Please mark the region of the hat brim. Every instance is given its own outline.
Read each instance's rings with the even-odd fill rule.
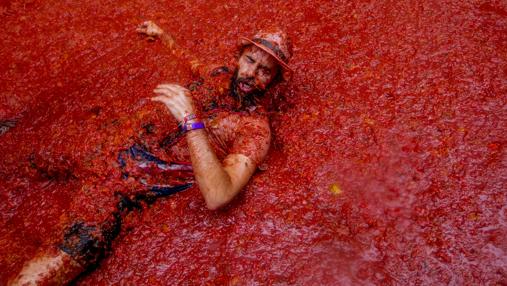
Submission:
[[[293,71],[293,69],[278,56],[270,49],[263,45],[255,42],[245,37],[240,37],[241,40],[243,45],[249,44],[253,44],[267,53],[277,60],[277,61],[284,69],[286,71],[290,73],[294,72]],[[285,74],[284,77],[285,78],[286,78]]]

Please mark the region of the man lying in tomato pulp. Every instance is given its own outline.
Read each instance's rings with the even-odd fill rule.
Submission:
[[[184,50],[178,47],[173,37],[151,21],[147,21],[138,27],[137,31],[153,39],[159,38],[164,45],[174,54],[188,61],[193,73],[202,79],[188,89],[178,84],[167,83],[159,84],[154,90],[152,101],[164,104],[172,116],[179,124],[180,132],[171,139],[184,136],[185,140],[172,140],[167,144],[170,152],[181,162],[191,161],[191,165],[166,163],[137,145],[118,155],[119,166],[127,169],[128,162],[134,161],[136,166],[144,168],[150,164],[164,170],[193,171],[194,178],[209,210],[216,210],[226,205],[243,189],[267,154],[271,143],[271,131],[267,112],[273,99],[264,95],[268,89],[281,81],[289,79],[291,72],[288,62],[291,56],[290,44],[285,33],[277,29],[259,32],[251,39],[241,38],[239,44],[239,54],[236,67],[232,69],[225,67],[208,67],[201,64]],[[60,285],[68,283],[85,270],[97,264],[118,234],[122,218],[136,202],[128,198],[120,198],[117,203],[116,211],[109,215],[107,219],[99,223],[77,222],[69,226],[60,244],[53,249],[42,251],[26,264],[16,278],[11,281],[10,285]],[[140,199],[180,191],[192,185],[190,181],[167,187],[162,187],[142,179],[147,188],[146,196],[136,197]],[[215,88],[209,92],[198,97],[192,97],[193,89],[206,81],[213,82]],[[133,175],[125,170],[124,176]],[[193,98],[200,98],[198,103]],[[88,193],[92,190],[84,188]]]

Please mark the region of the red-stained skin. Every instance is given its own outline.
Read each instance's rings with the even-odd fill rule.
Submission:
[[[454,284],[458,285],[501,284],[507,281],[505,162],[506,46],[507,8],[502,1],[313,1],[296,5],[289,1],[250,1],[239,4],[221,1],[129,1],[121,2],[87,1],[78,5],[60,1],[9,1],[0,4],[2,43],[0,47],[0,119],[18,119],[18,124],[0,137],[0,284],[5,284],[39,248],[58,242],[68,221],[72,198],[83,186],[100,186],[81,202],[81,215],[91,220],[110,212],[93,206],[104,206],[115,191],[129,192],[130,184],[121,180],[116,163],[117,152],[141,138],[156,150],[159,140],[176,126],[162,107],[149,102],[153,88],[160,82],[192,82],[187,65],[168,54],[159,42],[147,42],[133,31],[139,23],[150,18],[174,34],[181,46],[199,53],[199,58],[210,63],[230,63],[238,35],[250,35],[265,25],[278,25],[293,37],[294,55],[290,63],[296,71],[291,82],[273,90],[273,95],[285,95],[285,104],[271,116],[275,138],[266,163],[231,206],[219,212],[207,211],[199,191],[195,188],[158,202],[128,216],[108,258],[92,273],[80,279],[77,285],[134,284],[138,285],[195,284],[239,285],[258,284]],[[147,135],[147,123],[153,123],[155,133]]]

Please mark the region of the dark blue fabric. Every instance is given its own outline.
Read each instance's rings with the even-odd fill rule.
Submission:
[[[139,157],[147,161],[152,162],[156,164],[167,165],[168,163],[156,157],[152,154],[147,151],[143,148],[137,145],[133,145],[129,150],[133,158],[137,159]]]
[[[194,183],[188,183],[186,184],[174,186],[151,186],[149,190],[157,196],[168,196],[190,188],[193,184]]]
[[[158,158],[146,150],[141,146],[135,144],[128,149],[119,152],[117,160],[119,165],[122,170],[122,178],[127,179],[130,175],[123,169],[126,167],[128,158],[129,156],[133,159],[142,163],[148,162],[156,164],[159,168],[163,169],[164,168],[168,169],[172,167],[180,168],[188,171],[188,166],[180,164],[174,163],[169,163],[165,161]],[[170,185],[146,185],[147,190],[153,194],[158,197],[171,195],[187,189],[191,187],[194,183],[187,183],[183,184],[174,186]]]

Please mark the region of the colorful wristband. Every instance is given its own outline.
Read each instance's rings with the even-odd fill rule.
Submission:
[[[180,129],[181,130],[185,133],[192,130],[199,129],[204,129],[205,127],[204,123],[200,121],[195,121],[198,120],[196,115],[194,114],[187,114],[183,119],[183,123],[182,121],[179,125]]]
[[[204,129],[205,127],[204,123],[202,122],[187,122],[189,123],[184,123],[180,125],[180,127],[183,132],[187,132],[193,130],[200,129]]]
[[[183,123],[187,123],[187,122],[195,119],[198,117],[194,114],[188,114],[186,115],[185,115],[183,119]]]

